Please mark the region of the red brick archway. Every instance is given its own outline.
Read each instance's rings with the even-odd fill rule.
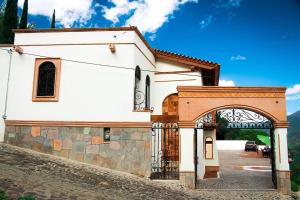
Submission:
[[[189,187],[195,186],[196,178],[198,173],[200,179],[203,174],[205,165],[202,157],[197,155],[203,155],[203,136],[204,132],[201,126],[195,132],[196,121],[209,113],[213,113],[218,110],[234,108],[249,110],[259,114],[269,119],[273,123],[274,151],[275,170],[277,182],[277,190],[284,194],[290,194],[290,175],[288,159],[287,132],[288,123],[286,113],[286,101],[285,94],[286,88],[280,87],[230,87],[208,86],[178,86],[178,123],[180,130],[180,156],[182,161],[180,167],[180,180]]]
[[[246,109],[263,115],[273,121],[275,127],[282,127],[286,128],[288,124],[287,122],[285,92],[286,88],[260,87],[230,87],[208,86],[199,87],[197,86],[180,86],[177,88],[179,99],[179,121],[180,127],[193,127],[196,120],[208,113],[218,110],[228,108],[237,108]]]

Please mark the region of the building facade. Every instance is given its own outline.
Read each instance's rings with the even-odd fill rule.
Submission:
[[[146,177],[166,179],[178,179],[189,187],[195,187],[197,180],[210,177],[218,177],[219,164],[216,143],[216,128],[208,128],[196,129],[197,122],[209,113],[213,113],[218,109],[233,106],[258,112],[270,118],[281,135],[281,159],[277,166],[282,166],[279,182],[288,182],[289,169],[285,162],[287,144],[286,139],[285,88],[269,88],[265,91],[261,88],[242,88],[222,94],[216,89],[229,90],[218,86],[220,65],[212,62],[151,48],[136,27],[124,27],[122,28],[66,29],[15,30],[15,45],[2,45],[0,53],[0,110],[3,115],[0,121],[0,141],[14,145],[79,161],[97,165]],[[263,108],[259,105],[252,105],[250,99],[254,96],[261,102],[268,100]],[[273,113],[279,112],[269,105],[269,101],[280,101],[279,116]],[[249,94],[244,97],[249,100],[240,105],[239,94]],[[231,96],[221,102],[213,101],[227,96]],[[269,96],[257,95],[268,92]],[[198,104],[205,98],[207,103]],[[209,91],[203,91],[202,87]]]

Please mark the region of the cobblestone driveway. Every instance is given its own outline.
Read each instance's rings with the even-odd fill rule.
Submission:
[[[158,182],[148,180],[124,173],[117,172],[76,162],[71,161],[16,148],[11,146],[0,144],[0,190],[5,191],[8,196],[15,200],[17,196],[28,194],[33,194],[38,199],[128,199],[186,199],[291,199],[287,196],[282,196],[274,191],[204,191],[188,190],[179,185],[177,182]]]
[[[274,189],[274,186],[272,180],[270,160],[267,158],[262,158],[262,156],[257,156],[256,152],[246,152],[238,150],[232,151],[227,150],[225,151],[218,151],[219,158],[220,164],[220,178],[216,179],[212,179],[200,180],[197,187],[201,189],[250,189],[254,190],[256,189],[260,190],[265,189]],[[264,170],[246,170],[242,168],[245,166],[265,166]]]

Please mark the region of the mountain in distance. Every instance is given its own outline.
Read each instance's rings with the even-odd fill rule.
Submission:
[[[288,128],[288,140],[289,144],[299,144],[300,146],[300,110],[288,116],[289,127]]]

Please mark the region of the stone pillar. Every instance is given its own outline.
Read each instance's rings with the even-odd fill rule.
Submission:
[[[197,179],[202,179],[204,178],[205,170],[204,153],[204,145],[203,138],[204,130],[202,129],[195,129],[197,130],[196,134],[197,132]]]
[[[180,133],[180,164],[179,168],[180,178],[180,182],[182,183],[187,187],[191,189],[195,189],[195,175],[194,154],[195,151],[194,148],[194,128],[180,128],[179,135]]]
[[[275,152],[276,170],[277,186],[277,190],[281,193],[286,195],[290,195],[291,193],[291,189],[290,172],[288,160],[288,155],[287,134],[287,128],[275,128],[274,132],[275,138]]]

